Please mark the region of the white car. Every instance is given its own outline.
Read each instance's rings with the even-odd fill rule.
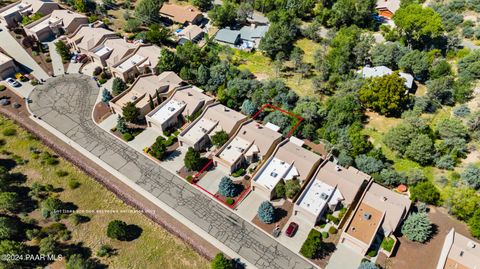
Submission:
[[[19,87],[20,85],[20,83],[12,78],[7,78],[6,80],[8,84],[14,87]]]

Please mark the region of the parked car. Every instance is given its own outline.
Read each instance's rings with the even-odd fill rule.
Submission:
[[[295,233],[298,229],[299,225],[297,223],[293,222],[291,222],[288,227],[285,233],[288,237],[293,237]]]
[[[28,78],[21,73],[16,73],[15,76],[16,79],[23,82],[28,81]]]
[[[7,78],[6,80],[8,84],[14,87],[19,87],[20,85],[20,83],[12,78]]]
[[[76,62],[79,63],[83,63],[87,61],[88,59],[86,54],[81,54],[76,57]]]

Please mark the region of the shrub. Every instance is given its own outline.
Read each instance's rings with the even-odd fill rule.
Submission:
[[[165,155],[167,148],[166,150],[165,140],[163,137],[159,136],[154,143],[150,148],[150,154],[154,157],[160,160],[162,160]]]
[[[89,217],[78,214],[72,214],[69,218],[73,225],[77,226],[78,225],[82,223],[88,222],[90,219]]]
[[[327,232],[322,232],[322,237],[323,239],[327,239],[329,237],[329,233]]]
[[[234,203],[234,199],[230,198],[228,198],[227,197],[226,202],[228,205],[233,205]]]
[[[382,248],[388,252],[391,252],[394,245],[395,241],[394,239],[389,237],[385,237],[382,242],[381,245]]]
[[[329,231],[330,234],[336,234],[338,231],[335,227],[331,226],[328,231]]]
[[[277,198],[285,198],[285,185],[283,181],[280,181],[275,187],[275,193]]]
[[[95,76],[97,76],[104,70],[100,67],[98,66],[94,69],[93,74]]]
[[[371,257],[375,257],[377,255],[377,251],[375,249],[371,249],[367,252],[367,256]]]
[[[339,223],[339,219],[331,214],[327,214],[326,218],[330,221],[337,225]]]
[[[307,238],[303,244],[300,250],[300,253],[304,256],[311,259],[316,258],[319,254],[321,249],[322,243],[322,234],[318,231],[314,229],[312,229],[309,233],[309,234]]]
[[[12,136],[16,135],[16,129],[12,128],[7,128],[3,130],[2,134],[5,136]]]
[[[101,245],[96,255],[100,257],[109,257],[113,255],[114,254],[114,250],[111,246],[107,245]]]
[[[75,179],[69,179],[68,182],[68,187],[73,190],[74,189],[78,188],[81,184],[82,183],[80,183]]]
[[[459,106],[458,106],[453,109],[453,113],[455,116],[463,118],[470,114],[470,112],[471,112],[469,107],[465,105],[461,105]]]
[[[105,84],[107,80],[102,78],[98,80],[98,83],[101,84]]]
[[[194,176],[190,175],[186,177],[186,180],[190,183],[194,182],[193,181],[193,177]]]
[[[246,169],[241,168],[235,171],[231,174],[234,177],[239,177],[244,175],[246,171],[244,170]]]
[[[122,136],[125,141],[129,141],[133,140],[134,137],[133,136],[131,133],[124,133]]]
[[[123,221],[117,220],[113,220],[108,224],[107,231],[107,236],[114,239],[121,240],[126,240],[126,239],[128,235],[128,225]]]
[[[201,157],[200,153],[191,147],[189,147],[187,152],[184,158],[184,164],[187,169],[191,171],[199,171],[204,166],[206,161],[205,159]]]
[[[229,138],[228,133],[227,134],[224,130],[216,132],[211,138],[212,142],[212,144],[216,146],[217,148],[222,146],[227,142]]]
[[[258,209],[258,213],[257,214],[259,219],[263,222],[267,224],[273,223],[275,220],[275,209],[271,203],[267,201],[263,201],[265,202],[262,202]]]
[[[50,57],[46,57],[45,60],[48,64],[49,63],[52,61]]]
[[[212,269],[231,269],[235,268],[233,261],[225,257],[223,253],[218,253],[214,258],[212,261],[211,266]]]
[[[285,183],[285,192],[287,197],[291,199],[293,199],[297,194],[300,191],[301,187],[299,181],[295,179],[290,179],[292,180],[287,180]]]
[[[415,201],[416,200],[426,203],[434,205],[437,205],[440,198],[440,194],[437,188],[430,181],[427,181],[419,183],[412,188],[411,189],[411,196],[410,198]]]
[[[370,261],[366,260],[365,260],[359,265],[358,269],[379,269],[379,267],[374,263]],[[372,254],[374,255],[377,253],[373,254],[373,251]]]
[[[0,91],[4,91],[6,88],[6,86],[4,85],[0,85]]]

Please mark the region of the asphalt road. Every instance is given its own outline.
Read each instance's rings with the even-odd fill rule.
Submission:
[[[54,128],[127,177],[136,184],[179,213],[187,219],[237,253],[249,262],[259,268],[313,268],[310,264],[300,257],[268,236],[251,224],[217,203],[196,189],[188,183],[134,150],[104,131],[94,123],[91,117],[91,112],[97,98],[99,90],[93,82],[90,77],[81,75],[68,75],[49,79],[44,85],[38,86],[32,93],[30,97],[32,101],[30,108],[32,112]]]

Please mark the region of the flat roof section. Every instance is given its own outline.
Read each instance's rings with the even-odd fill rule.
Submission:
[[[141,55],[135,54],[134,55],[123,62],[120,65],[116,66],[117,69],[123,72],[129,70],[138,64],[141,63],[147,59]]]
[[[168,101],[164,106],[161,107],[150,117],[161,124],[165,123],[167,121],[173,116],[180,110],[185,108],[186,107],[186,103],[185,102],[172,99],[172,100]]]
[[[285,161],[281,160],[277,158],[272,158],[265,166],[261,171],[259,175],[255,177],[255,182],[263,186],[269,190],[273,190],[280,180],[284,179],[286,180],[290,180],[299,175],[297,170],[295,166]]]
[[[214,129],[218,122],[213,121],[203,118],[201,118],[193,127],[189,129],[189,131],[184,134],[184,137],[191,141],[197,142],[198,141],[208,134]]]
[[[306,191],[306,194],[302,196],[301,200],[297,204],[301,207],[305,209],[316,216],[318,216],[335,192],[335,188],[323,182],[317,181],[315,180],[309,187]]]
[[[371,243],[377,232],[381,224],[384,213],[362,202],[357,210],[345,232],[355,238],[368,245]]]
[[[106,46],[103,46],[101,47],[94,52],[94,53],[100,57],[102,57],[107,54],[111,51],[112,51],[112,49]]]
[[[13,59],[8,56],[0,52],[0,64],[4,64],[10,61],[13,61],[11,60]]]
[[[450,249],[448,254],[448,258],[445,264],[444,269],[459,269],[463,268],[468,269],[480,268],[480,243],[469,238],[461,234],[454,231],[453,242]]]
[[[246,152],[252,143],[240,137],[236,136],[231,141],[224,149],[220,154],[220,158],[226,161],[230,164],[233,164],[242,154]]]

